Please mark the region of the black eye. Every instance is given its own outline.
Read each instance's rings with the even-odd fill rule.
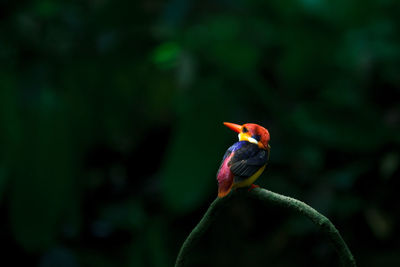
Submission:
[[[245,126],[244,128],[243,126],[242,131],[244,133],[248,132],[248,130]]]
[[[255,140],[260,141],[261,137],[260,135],[254,135],[253,137]]]

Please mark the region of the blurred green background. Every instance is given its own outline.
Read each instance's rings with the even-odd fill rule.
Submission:
[[[120,1],[101,0],[79,1],[1,1],[0,10],[0,266],[101,266],[172,266],[182,242],[200,219],[217,193],[215,175],[224,152],[237,139],[237,135],[222,125],[223,121],[238,123],[254,122],[269,128],[272,146],[270,164],[258,182],[262,187],[303,200],[330,218],[343,235],[360,266],[400,266],[400,244],[398,199],[400,152],[400,2],[396,0],[362,0],[345,1],[311,0],[287,1],[231,0],[209,1],[176,0]],[[243,198],[234,200],[219,216],[190,256],[190,266],[338,266],[338,258],[328,240],[306,219],[282,209]]]

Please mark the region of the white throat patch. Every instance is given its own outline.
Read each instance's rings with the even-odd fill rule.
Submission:
[[[255,139],[251,137],[250,138],[249,136],[248,141],[257,145],[258,145],[258,141]]]

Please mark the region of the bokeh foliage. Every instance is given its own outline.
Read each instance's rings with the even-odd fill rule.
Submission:
[[[393,0],[320,1],[316,0],[286,1],[110,1],[106,0],[86,1],[37,0],[33,1],[2,1],[0,8],[0,153],[1,265],[57,266],[171,266],[183,240],[216,195],[215,175],[224,151],[237,137],[220,122],[256,122],[268,128],[271,134],[271,163],[259,181],[260,186],[304,200],[330,218],[340,230],[361,266],[394,266],[400,264],[398,223],[400,216],[396,200],[400,159],[400,42],[398,13],[400,2]],[[233,202],[220,216],[191,259],[193,266],[335,266],[338,259],[329,244],[308,221],[276,208],[245,200]]]

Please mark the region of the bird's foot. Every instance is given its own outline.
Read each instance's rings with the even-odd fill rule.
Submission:
[[[255,188],[259,188],[260,186],[253,184],[252,183],[248,190],[249,191],[250,191]]]

